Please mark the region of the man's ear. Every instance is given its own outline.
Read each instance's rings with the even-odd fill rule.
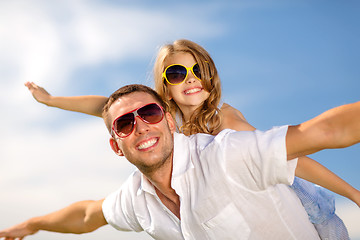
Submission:
[[[109,140],[110,145],[113,151],[119,156],[124,156],[123,152],[121,150],[118,145],[118,144],[115,139],[111,137]]]
[[[167,118],[168,125],[171,131],[171,133],[177,132],[176,131],[176,125],[174,120],[172,116],[169,112],[166,112],[165,114],[166,120]]]

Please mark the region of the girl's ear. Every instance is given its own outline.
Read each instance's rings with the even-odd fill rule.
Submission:
[[[168,101],[171,101],[173,98],[168,88],[166,86],[165,94]]]
[[[172,116],[169,112],[166,112],[165,114],[166,120],[167,118],[168,125],[171,131],[171,133],[177,132],[176,131],[176,125],[174,120]]]
[[[109,140],[110,145],[113,151],[119,156],[124,156],[123,152],[121,150],[118,145],[118,144],[115,139],[111,137]]]

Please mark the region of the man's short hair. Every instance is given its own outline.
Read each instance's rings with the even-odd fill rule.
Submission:
[[[135,92],[143,92],[148,94],[152,96],[156,102],[157,103],[161,106],[162,106],[165,112],[168,112],[167,106],[158,94],[151,88],[144,85],[138,84],[133,84],[129,85],[126,85],[120,88],[110,95],[110,96],[105,104],[103,108],[102,115],[103,118],[107,128],[108,128],[109,133],[111,133],[112,121],[111,123],[108,114],[109,109],[114,102],[121,97]]]

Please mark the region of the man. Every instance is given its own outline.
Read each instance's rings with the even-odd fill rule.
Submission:
[[[112,149],[120,156],[124,156],[139,169],[126,182],[118,191],[110,195],[104,200],[78,202],[51,214],[30,219],[20,224],[0,232],[0,238],[10,239],[21,238],[41,230],[69,233],[81,233],[90,232],[108,223],[119,230],[145,231],[157,239],[320,239],[295,194],[285,184],[290,184],[294,176],[296,160],[286,161],[296,157],[313,153],[326,148],[338,148],[352,145],[360,141],[360,102],[333,109],[311,120],[297,126],[275,128],[266,132],[240,132],[225,130],[215,136],[200,134],[189,137],[175,133],[175,123],[158,95],[150,88],[140,85],[130,85],[117,90],[110,98],[104,109],[104,120],[112,135],[110,142]]]

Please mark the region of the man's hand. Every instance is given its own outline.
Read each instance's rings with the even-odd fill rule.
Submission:
[[[35,234],[37,231],[30,228],[29,225],[28,221],[22,223],[6,229],[0,231],[0,239],[9,240],[21,240],[25,237],[29,235]]]
[[[82,201],[74,203],[64,208],[49,214],[42,216],[32,218],[22,223],[1,231],[0,232],[0,240],[20,240],[29,235],[35,234],[40,230],[62,233],[71,233],[78,234],[91,232],[107,224],[102,212],[102,204],[103,200],[94,201],[88,200],[90,201]]]

